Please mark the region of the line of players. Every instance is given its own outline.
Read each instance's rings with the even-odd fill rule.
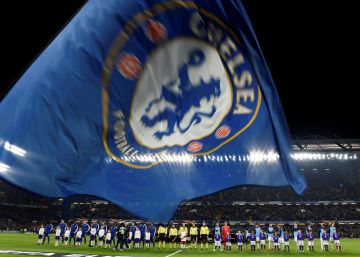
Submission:
[[[134,243],[134,248],[140,248],[140,242],[143,242],[143,247],[150,247],[151,242],[155,248],[155,240],[156,228],[152,223],[148,228],[145,222],[136,227],[133,223],[130,227],[121,222],[118,227],[113,223],[110,227],[104,223],[98,224],[96,220],[90,225],[84,220],[81,225],[77,221],[69,226],[62,220],[55,229],[55,246],[58,246],[60,242],[65,246],[69,246],[73,242],[73,246],[87,245],[87,235],[90,234],[89,247],[102,247],[109,248],[114,247],[115,250],[119,245],[123,250],[123,246],[129,248],[128,244],[132,242]],[[45,225],[41,225],[38,234],[38,239],[37,244],[43,244],[47,241],[50,245],[50,234],[54,231],[54,226],[50,223]]]
[[[266,231],[260,228],[259,225],[255,225],[255,228],[248,237],[250,238],[251,250],[254,251],[256,250],[256,245],[259,250],[265,251],[266,247],[266,239],[268,242],[269,248],[276,251],[280,251],[281,249],[284,251],[290,251],[290,235],[288,231],[284,230],[281,225],[272,226],[272,224],[270,224]],[[329,251],[329,241],[331,244],[332,251],[335,245],[337,251],[341,251],[340,234],[336,230],[335,223],[331,223],[329,228],[327,230],[325,222],[321,226],[319,235],[320,243],[320,247],[321,251]],[[308,242],[306,250],[314,252],[314,241],[315,235],[311,226],[311,224],[302,230],[299,228],[298,224],[294,224],[293,231],[293,238],[296,244],[297,250],[300,252],[304,252],[304,242],[306,238]]]
[[[201,250],[210,248],[208,244],[210,231],[205,222],[201,225],[200,229],[193,223],[189,230],[184,222],[179,229],[173,224],[168,228],[162,225],[157,228],[151,223],[148,227],[144,222],[137,226],[127,223],[121,223],[118,227],[114,224],[108,227],[105,223],[98,224],[95,220],[90,227],[85,220],[81,225],[75,221],[70,227],[62,220],[55,230],[55,246],[59,246],[60,240],[64,246],[68,246],[73,241],[74,246],[80,246],[83,242],[86,246],[86,235],[90,234],[89,246],[92,247],[96,246],[117,249],[123,250],[124,248],[129,249],[131,244],[135,250],[142,244],[142,248],[150,248],[150,244],[155,249],[155,236],[158,235],[158,249],[165,248],[168,240],[170,249],[176,249],[176,242],[180,237],[180,250],[186,249],[186,241],[190,236],[191,248],[196,250],[199,240]],[[261,229],[257,223],[252,230],[237,231],[236,235],[236,241],[237,249],[241,251],[244,243],[247,249],[249,242],[251,251],[261,250],[266,251],[266,241],[268,241],[268,248],[276,251],[290,251],[290,236],[289,232],[284,230],[282,225],[274,225],[270,224],[266,229]],[[336,251],[341,251],[340,236],[336,229],[335,225],[333,222],[327,230],[325,224],[321,224],[320,233],[320,241],[321,251],[329,251],[329,240],[333,249],[335,243]],[[232,239],[230,226],[225,222],[221,228],[218,222],[214,228],[213,247],[214,252],[218,249],[222,251],[222,243],[225,250],[231,251],[231,243]],[[293,228],[293,237],[298,251],[304,252],[304,240],[307,239],[308,243],[308,251],[314,251],[314,235],[310,224],[302,231],[296,223]],[[44,244],[47,238],[47,243],[50,244],[50,234],[53,230],[53,225],[49,223],[45,226],[41,225],[38,237],[38,244]]]

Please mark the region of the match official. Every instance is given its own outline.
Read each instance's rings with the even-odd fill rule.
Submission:
[[[159,250],[161,248],[161,244],[163,244],[164,249],[165,247],[165,240],[167,232],[167,228],[165,227],[164,227],[161,223],[158,228],[158,233],[159,239],[158,248]]]
[[[195,225],[195,223],[193,223],[191,229],[190,227],[190,232],[191,244],[195,245],[194,246],[195,251],[197,247],[198,228]]]
[[[203,245],[205,242],[206,249],[208,249],[208,240],[209,232],[209,228],[207,227],[205,222],[204,221],[200,229],[200,234],[201,248],[201,252],[203,249]]]

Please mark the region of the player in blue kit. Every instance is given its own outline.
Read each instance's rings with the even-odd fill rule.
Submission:
[[[100,228],[98,234],[99,235],[101,229],[101,234],[103,234],[101,238],[101,241],[99,237],[99,247],[103,247],[102,246],[105,242],[106,237],[106,233],[108,229],[108,226],[103,222],[101,222]]]
[[[282,225],[278,225],[279,239],[279,245],[280,249],[284,249],[284,231],[282,227]]]
[[[284,252],[285,250],[285,253],[287,248],[290,253],[289,243],[290,239],[290,235],[289,235],[288,231],[285,231],[284,238]]]
[[[300,252],[304,252],[304,235],[300,229],[298,231],[297,240],[297,244]]]
[[[249,242],[250,244],[250,239],[251,233],[249,229],[247,228],[245,231],[244,237],[244,241],[246,248],[247,249]]]
[[[82,241],[84,241],[85,246],[86,244],[86,234],[90,231],[90,227],[87,223],[86,221],[83,221],[81,228],[82,234],[82,238],[81,236]]]
[[[334,250],[334,243],[333,236],[335,229],[336,231],[335,223],[331,223],[331,225],[329,229],[330,235],[329,234],[330,238],[331,246],[331,250]]]
[[[103,222],[102,225],[103,230],[104,228],[104,235],[103,242],[105,245],[106,241],[106,234],[109,228],[107,224]]]
[[[140,242],[142,242],[143,249],[145,246],[145,235],[147,228],[147,227],[145,223],[141,223],[139,226],[140,234]]]
[[[107,227],[106,223],[102,222],[101,225],[101,227],[105,230],[105,234],[108,229],[108,225]]]
[[[293,232],[294,240],[296,244],[296,248],[298,248],[297,240],[298,232],[298,225],[299,224],[295,223],[293,228]]]
[[[214,235],[218,234],[217,233],[221,235],[221,228],[218,222],[217,222],[215,227],[214,230]]]
[[[154,250],[155,248],[155,242],[156,228],[152,222],[149,227],[150,237],[150,242],[152,243],[153,247]]]
[[[304,234],[304,237],[308,237],[309,233],[312,231],[311,224],[308,224],[310,225],[306,226]],[[310,251],[309,244],[307,250]]]
[[[251,251],[256,251],[256,245],[257,241],[255,231],[252,231],[251,235],[250,236],[250,241]]]
[[[333,237],[333,238],[336,248],[337,251],[341,251],[340,237],[339,233],[336,232],[338,231],[334,230]]]
[[[221,252],[222,250],[221,239],[221,235],[219,230],[218,232],[215,233],[214,240],[214,246],[213,251],[216,251],[216,249],[218,246]]]
[[[226,242],[226,246],[225,250],[231,251],[231,235],[232,234],[228,233],[225,238]]]
[[[46,237],[48,240],[48,245],[50,242],[50,234],[53,229],[53,225],[50,223],[48,223],[45,227],[44,234],[44,238],[42,243],[44,244]]]
[[[135,224],[133,222],[130,228],[131,234],[131,239],[133,243],[133,249],[135,249],[135,242],[134,237],[135,239],[135,233],[137,228]]]
[[[325,230],[325,224],[322,223],[320,228],[320,235],[319,233],[320,239],[320,243],[321,251],[325,250],[324,249],[323,239],[323,235]]]
[[[309,230],[307,237],[308,237],[308,248],[310,252],[314,252],[314,237],[312,233],[312,230]]]
[[[114,248],[116,244],[115,240],[118,227],[113,223],[112,224],[110,227],[111,238],[110,240],[113,245]]]
[[[273,241],[274,233],[274,229],[272,225],[273,224],[269,224],[268,231],[268,243],[269,249],[273,249]]]
[[[324,232],[322,236],[323,244],[325,251],[328,252],[329,240],[329,235],[325,229]]]
[[[266,234],[262,229],[260,232],[260,246],[262,251],[265,251],[266,249]]]
[[[64,235],[67,228],[67,224],[65,223],[63,219],[62,219],[59,225],[60,229],[60,235],[62,239],[62,244],[64,244]]]
[[[277,232],[275,232],[273,239],[274,243],[274,247],[275,251],[279,251],[280,250],[279,243],[279,233]]]
[[[237,246],[238,250],[242,251],[243,241],[244,241],[244,237],[240,230],[239,229],[236,235]]]
[[[72,238],[74,242],[74,246],[75,245],[76,241],[76,234],[79,229],[79,227],[76,221],[74,221],[72,225],[70,227],[70,233],[69,246],[71,243]]]
[[[261,229],[257,223],[255,226],[256,243],[258,249],[260,249],[260,235]]]

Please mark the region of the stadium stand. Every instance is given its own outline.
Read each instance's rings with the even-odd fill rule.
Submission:
[[[296,195],[290,188],[273,188],[250,186],[240,186],[202,197],[181,204],[172,219],[179,222],[183,220],[194,221],[206,221],[212,225],[217,220],[223,221],[228,220],[234,224],[269,223],[278,223],[291,224],[298,222],[305,224],[312,223],[316,224],[326,221],[335,221],[342,225],[342,232],[351,237],[360,237],[360,161],[358,157],[360,150],[360,140],[353,140],[329,139],[317,137],[294,140],[293,148],[294,158],[298,164],[300,171],[305,177],[309,187],[303,196]],[[111,220],[135,220],[135,217],[123,209],[103,200],[90,196],[75,196],[64,199],[52,199],[36,195],[20,189],[0,180],[0,230],[21,230],[34,231],[38,224],[50,221],[57,222],[61,218],[68,220],[84,219]]]

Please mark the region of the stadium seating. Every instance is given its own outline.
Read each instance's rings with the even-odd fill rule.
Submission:
[[[303,196],[298,196],[289,188],[270,188],[250,186],[239,186],[187,202],[181,204],[174,215],[173,220],[178,221],[186,220],[199,222],[205,220],[211,225],[217,220],[223,221],[228,220],[235,224],[247,224],[257,222],[262,224],[269,223],[286,223],[291,224],[296,221],[304,224],[309,223],[319,223],[325,221],[336,221],[344,224],[342,232],[354,237],[360,236],[360,185],[359,178],[353,176],[353,170],[349,169],[341,170],[329,169],[324,165],[320,168],[311,168],[309,164],[301,169],[307,180],[309,187]],[[75,196],[65,199],[52,199],[33,194],[20,189],[0,180],[0,230],[21,230],[25,228],[29,231],[33,231],[38,224],[50,221],[57,223],[61,217],[67,220],[85,219],[112,220],[124,219],[129,220],[135,220],[135,217],[125,210],[106,201],[90,196]]]

